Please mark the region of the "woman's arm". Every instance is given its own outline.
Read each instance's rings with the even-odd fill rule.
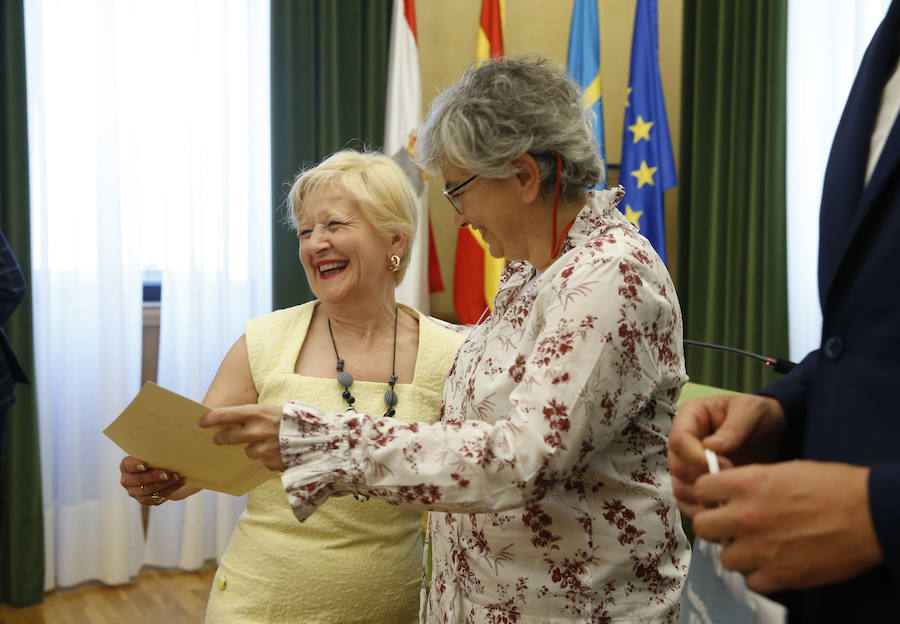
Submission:
[[[376,496],[394,503],[452,512],[489,512],[518,507],[541,498],[563,483],[581,488],[586,465],[615,439],[623,439],[640,454],[656,444],[663,462],[668,426],[664,418],[654,418],[657,401],[669,401],[673,407],[684,375],[681,353],[681,325],[671,283],[639,260],[614,257],[607,261],[575,263],[541,293],[530,314],[539,315],[533,349],[508,373],[516,382],[508,397],[513,409],[462,422],[406,425],[393,420],[350,414],[330,414],[298,402],[285,406],[281,430],[282,457],[287,468],[283,480],[297,517],[303,519],[329,495],[349,492]],[[450,384],[481,383],[476,379],[451,378]],[[487,399],[469,410],[491,411]],[[670,396],[659,393],[665,387]]]
[[[241,336],[235,343],[226,355],[203,400],[204,405],[213,408],[254,403],[258,400],[258,393],[253,381],[246,341],[246,336]]]
[[[241,336],[231,348],[223,360],[203,400],[204,405],[212,408],[253,403],[258,400],[258,394],[252,378],[245,336]],[[150,492],[156,492],[162,497],[173,500],[181,500],[201,490],[183,484],[183,479],[169,470],[151,467],[140,459],[129,456],[123,459],[119,469],[122,473],[121,483],[132,496],[144,505],[159,504],[150,497]]]

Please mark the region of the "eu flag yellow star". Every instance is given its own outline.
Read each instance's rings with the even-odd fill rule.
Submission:
[[[627,127],[633,134],[633,143],[637,143],[639,140],[644,139],[650,142],[650,130],[655,123],[651,121],[647,122],[643,120],[642,116],[638,115],[635,124]]]
[[[630,95],[632,91],[632,89],[630,86],[626,88],[625,103],[625,108],[627,108],[630,106],[629,99]]]
[[[639,218],[643,215],[644,210],[638,211],[634,211],[629,204],[627,204],[625,214],[626,218],[640,230]]]
[[[659,167],[648,167],[646,161],[642,160],[639,169],[631,172],[631,175],[636,178],[639,190],[644,184],[654,185],[653,176]]]

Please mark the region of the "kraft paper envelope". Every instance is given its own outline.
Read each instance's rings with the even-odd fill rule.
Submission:
[[[150,466],[168,469],[185,477],[188,485],[239,496],[267,480],[276,477],[277,473],[268,470],[260,462],[247,458],[242,445],[215,445],[212,440],[218,428],[202,428],[197,424],[200,417],[212,409],[165,389],[151,382],[146,382],[132,402],[103,432],[125,452],[148,462]]]

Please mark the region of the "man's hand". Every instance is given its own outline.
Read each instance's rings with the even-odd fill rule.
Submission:
[[[750,588],[763,593],[786,589],[799,589],[832,583],[854,577],[883,562],[883,554],[878,544],[869,510],[868,497],[868,468],[845,464],[804,461],[793,461],[766,465],[750,465],[700,477],[692,488],[697,504],[704,509],[693,516],[693,528],[697,535],[709,541],[725,540],[721,559],[725,568],[747,573],[746,581]]]
[[[217,408],[204,415],[199,421],[200,427],[224,427],[214,435],[214,443],[219,445],[228,444],[233,445],[246,444],[245,452],[249,458],[260,460],[264,466],[273,471],[284,471],[285,467],[281,455],[279,441],[279,433],[282,414],[281,406],[253,404],[240,406]]]
[[[720,456],[720,464],[723,469],[750,463],[774,461],[779,444],[785,432],[785,420],[783,410],[777,401],[768,397],[739,394],[724,394],[689,401],[680,406],[669,436],[668,460],[673,478],[673,488],[680,510],[691,516],[703,509],[693,491],[695,480],[708,471],[704,451],[708,447]]]

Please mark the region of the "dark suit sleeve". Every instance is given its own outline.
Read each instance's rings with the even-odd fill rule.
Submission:
[[[869,505],[875,532],[889,569],[895,588],[900,588],[900,462],[873,465],[869,477]]]
[[[806,423],[806,408],[811,377],[813,376],[818,365],[819,351],[815,350],[809,353],[793,370],[782,378],[760,390],[758,394],[771,397],[777,400],[781,405],[787,421],[787,433],[779,453],[782,459],[791,459],[800,456]]]
[[[25,297],[26,289],[24,277],[16,259],[1,231],[0,234],[0,325],[5,324],[16,308]]]
[[[889,462],[872,466],[868,482],[869,507],[876,535],[895,587],[900,588],[900,512],[900,462]],[[788,431],[781,453],[783,459],[797,458],[800,454],[806,419],[806,404],[810,378],[815,372],[819,356],[819,350],[810,353],[785,377],[761,390],[759,394],[775,398],[782,406],[787,417]]]

